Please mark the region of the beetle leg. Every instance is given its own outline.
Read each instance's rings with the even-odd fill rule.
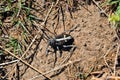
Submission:
[[[47,44],[46,50],[47,51],[45,52],[47,57],[49,49],[49,44]]]
[[[70,54],[71,56],[73,52],[76,48],[76,45],[71,45],[73,46],[71,50],[70,49]]]
[[[70,50],[70,54],[72,54],[76,47],[75,45],[63,45],[64,48],[69,48],[69,47],[73,49]]]
[[[72,45],[72,49],[70,50],[70,54],[65,58],[61,64],[63,64],[69,60],[71,58],[72,54],[76,47],[75,45]]]
[[[62,55],[62,51],[60,50],[58,46],[57,45],[58,52],[59,50],[60,58]]]
[[[57,61],[57,57],[56,50],[54,50],[55,55],[54,53],[55,57],[55,58],[54,61],[55,59],[54,64],[54,68]]]

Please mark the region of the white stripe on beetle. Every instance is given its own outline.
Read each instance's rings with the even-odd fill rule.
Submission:
[[[54,39],[57,41],[68,40],[73,38],[70,36],[67,37],[62,38],[58,39]]]

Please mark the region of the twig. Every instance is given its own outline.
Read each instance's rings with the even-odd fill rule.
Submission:
[[[120,48],[120,45],[118,44],[117,50],[115,58],[114,69],[114,76],[116,76],[116,68],[118,56]]]
[[[94,4],[98,7],[101,12],[105,14],[106,17],[109,17],[107,13],[101,8],[95,0],[92,0]]]
[[[35,35],[35,36],[30,44],[27,49],[23,54],[21,58],[22,59],[26,54],[29,50],[31,46],[32,46],[36,39],[38,35]]]
[[[20,71],[19,66],[20,65],[16,64],[16,69],[15,73],[16,71],[15,76],[15,80],[20,80],[20,76],[19,71]]]
[[[65,18],[64,13],[62,7],[62,5],[60,5],[60,9],[62,14],[62,21],[64,28],[64,32],[65,30],[65,23],[64,16]]]
[[[1,62],[0,66],[3,66],[15,63],[20,60],[13,60],[13,61],[2,63]]]
[[[34,21],[33,20],[34,25],[40,27],[38,29],[38,33],[41,32],[42,32],[46,39],[47,40],[50,38],[41,27],[45,28],[43,26],[38,24]]]
[[[75,26],[70,29],[63,32],[63,33],[68,32],[69,33],[73,31],[75,29],[80,26],[80,24],[76,24]]]
[[[120,28],[119,27],[116,27],[115,30],[116,35],[119,41],[120,44],[120,42],[119,32]]]
[[[106,60],[106,57],[113,48],[113,46],[108,50],[107,50],[106,54],[103,56],[104,60],[105,63],[110,71],[111,73],[112,71]]]
[[[76,28],[80,26],[80,24],[76,24],[74,27],[68,30],[69,32],[69,33],[76,29]]]
[[[118,45],[116,54],[115,58],[114,69],[114,77],[116,74],[116,68],[118,56],[119,55],[120,45],[119,46],[120,39],[118,34],[119,28],[116,28],[115,30],[117,38],[118,38],[118,42],[117,45]]]
[[[88,11],[92,16],[92,12],[87,8],[80,3],[78,4],[81,4],[77,6],[80,8],[83,7],[86,11]],[[81,6],[81,7],[80,7],[80,6]]]
[[[46,16],[43,23],[42,24],[43,27],[46,23],[50,13],[51,12],[53,7],[53,2],[51,6],[51,7]]]
[[[120,77],[112,76],[107,76],[107,79],[105,80],[120,80]]]
[[[30,67],[32,69],[39,73],[46,78],[50,80],[51,80],[51,78],[44,75],[42,71],[41,71],[29,64],[28,63],[17,56],[6,49],[4,49],[1,45],[0,48],[7,52],[12,56],[16,58],[22,62],[23,63]]]
[[[17,18],[19,16],[21,9],[21,0],[18,0],[18,5],[19,7],[18,12],[16,16]]]
[[[59,0],[57,0],[55,5],[56,7],[59,2]]]
[[[72,64],[80,61],[84,59],[78,59],[74,61],[69,61],[69,62],[58,67],[56,67],[53,69],[42,74],[44,74],[45,75],[55,71],[65,67]],[[28,80],[34,80],[34,79],[42,76],[43,75],[40,75],[36,76]]]

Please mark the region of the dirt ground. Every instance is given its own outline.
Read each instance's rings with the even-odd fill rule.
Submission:
[[[42,40],[38,46],[38,49],[36,50],[34,55],[33,56],[32,54],[33,58],[31,62],[31,65],[38,69],[44,73],[45,73],[48,71],[52,70],[57,67],[59,67],[70,62],[72,63],[73,64],[68,65],[63,68],[59,70],[53,71],[45,75],[50,77],[51,75],[52,80],[92,80],[93,76],[96,77],[96,73],[102,80],[108,75],[111,76],[114,71],[115,55],[116,57],[117,47],[117,41],[115,32],[113,27],[111,27],[107,17],[101,17],[99,11],[99,10],[96,6],[92,4],[93,5],[87,5],[79,6],[80,9],[72,13],[74,19],[70,18],[70,13],[66,11],[65,16],[65,29],[68,30],[70,29],[77,24],[79,24],[79,25],[75,30],[70,33],[72,37],[74,37],[75,40],[74,43],[77,47],[72,54],[72,55],[69,60],[64,63],[62,63],[66,58],[66,57],[70,55],[70,52],[66,51],[64,51],[63,50],[61,58],[59,53],[57,50],[57,59],[55,64],[54,66],[55,59],[55,55],[53,52],[49,52],[48,56],[45,55],[45,52],[47,44],[46,41]],[[46,79],[35,71],[30,68],[28,68],[24,73],[21,78],[20,80],[43,80]],[[59,34],[63,32],[64,30],[64,28],[61,20],[60,22],[57,29],[56,28],[56,33]],[[53,32],[51,27],[51,20],[52,19],[48,20],[47,28]],[[35,50],[36,45],[34,45],[31,47]],[[76,60],[81,60],[74,63],[73,62]],[[30,52],[30,53],[34,53],[31,49]],[[20,69],[22,72],[22,67]],[[118,75],[120,75],[119,72]]]
[[[99,71],[104,72],[108,74],[111,72],[105,62],[104,59],[105,53],[106,55],[108,51],[108,55],[106,56],[106,60],[109,66],[113,69],[114,65],[114,60],[116,52],[116,41],[114,40],[115,36],[114,28],[111,27],[106,17],[101,17],[99,13],[99,9],[94,5],[89,5],[91,6],[85,6],[87,9],[81,6],[80,9],[81,10],[76,11],[71,15],[73,15],[73,19],[71,19],[69,14],[67,11],[65,15],[66,17],[65,24],[66,30],[70,29],[71,28],[77,24],[80,24],[78,28],[74,30],[71,34],[74,38],[75,39],[75,43],[74,43],[77,47],[70,58],[70,60],[71,62],[78,59],[82,59],[80,61],[71,65],[66,66],[61,72],[57,71],[52,72],[46,75],[53,77],[51,78],[54,80],[83,80],[79,78],[81,73],[81,77],[86,75],[90,76],[85,80],[90,80],[91,78],[90,72],[94,72]],[[55,61],[54,53],[50,53],[46,58],[45,53],[45,51],[46,43],[43,41],[42,40],[39,46],[39,49],[34,58],[31,64],[38,69],[44,72],[46,72],[55,68],[61,66],[61,64],[65,59],[66,57],[70,55],[70,52],[64,51],[63,50],[62,57],[59,57],[59,52],[57,52],[57,60],[55,66],[54,65],[54,59]],[[34,77],[39,75],[38,73],[30,69],[28,69],[23,76],[21,80],[31,80],[33,77],[33,80],[42,80],[43,77],[41,76],[34,78]],[[63,32],[64,28],[62,24],[60,24],[58,29],[57,30],[57,34],[59,34]],[[56,76],[55,74],[56,72]],[[57,73],[58,72],[60,73]]]

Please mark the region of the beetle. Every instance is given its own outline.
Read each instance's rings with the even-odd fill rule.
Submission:
[[[54,49],[54,53],[55,52],[58,50],[61,56],[62,50],[67,51],[69,51],[73,46],[74,38],[69,34],[61,33],[63,34],[58,35],[54,38],[50,38],[48,41],[47,47],[46,50],[46,56],[48,54],[49,50],[49,46]]]
[[[49,50],[50,52],[49,47],[51,47],[54,51],[55,54],[57,50],[58,51],[59,51],[61,57],[62,53],[62,51],[70,51],[71,49],[71,48],[75,48],[76,46],[74,44],[74,39],[70,34],[70,32],[74,30],[74,29],[78,27],[78,23],[76,26],[69,30],[65,31],[61,34],[54,37],[55,38],[49,38],[47,41],[46,53],[45,51],[46,55],[48,55]],[[68,34],[65,32],[69,32],[69,34]],[[75,49],[73,49],[73,50],[74,50]]]

